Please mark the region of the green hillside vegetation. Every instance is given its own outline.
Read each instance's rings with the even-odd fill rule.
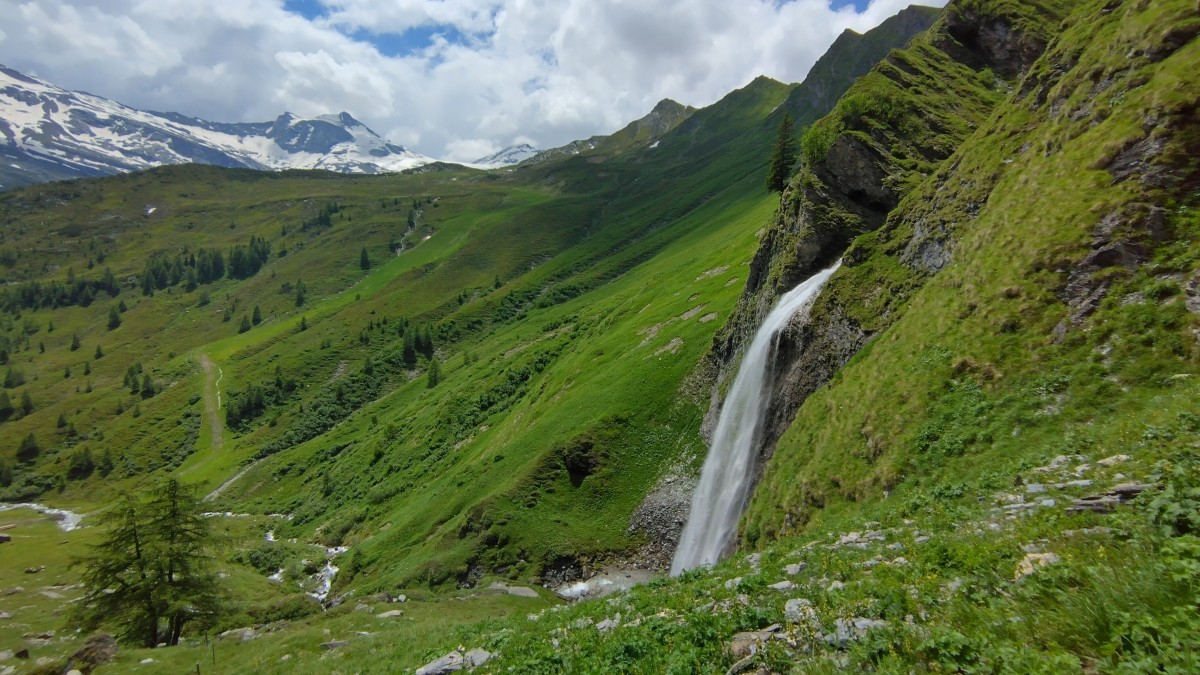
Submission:
[[[205,635],[252,626],[253,639],[187,634],[176,649],[122,649],[105,673],[144,667],[161,672],[397,672],[461,648],[494,651],[483,672],[1090,672],[1196,671],[1200,420],[1197,415],[1200,202],[1196,19],[1191,0],[955,0],[941,13],[912,8],[866,36],[844,35],[802,86],[760,78],[700,111],[672,104],[589,147],[494,173],[440,166],[392,176],[351,177],[315,172],[269,174],[189,166],[0,193],[0,369],[0,499],[39,501],[95,515],[154,476],[172,475],[208,498],[220,553],[213,562],[228,602]],[[766,435],[774,444],[742,523],[739,554],[714,568],[656,581],[614,598],[566,605],[546,589],[522,598],[494,582],[552,587],[609,564],[662,566],[662,545],[630,519],[656,485],[697,471],[705,451],[701,428],[762,314],[778,294],[839,257],[843,263],[783,353]],[[14,616],[0,635],[57,667],[78,646],[55,614],[82,592],[68,563],[103,536],[95,526],[62,533],[26,509],[0,511],[0,526],[15,525],[0,571],[0,609]],[[778,202],[763,183],[783,116],[795,120],[802,164]],[[326,596],[318,573],[329,563],[340,568]],[[887,51],[934,22],[905,49]]]

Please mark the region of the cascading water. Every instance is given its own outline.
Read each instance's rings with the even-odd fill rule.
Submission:
[[[755,459],[759,451],[759,430],[769,397],[768,369],[775,352],[775,338],[793,315],[811,305],[824,284],[840,265],[840,261],[833,266],[814,275],[784,295],[762,324],[745,354],[736,377],[723,405],[710,449],[702,470],[700,481],[694,493],[690,514],[674,556],[671,573],[675,575],[698,566],[710,566],[718,562],[730,544],[749,495]]]

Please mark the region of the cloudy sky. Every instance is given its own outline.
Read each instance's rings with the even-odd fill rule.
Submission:
[[[762,74],[787,82],[801,81],[812,64],[844,28],[866,31],[914,0],[207,0],[0,0],[0,62],[68,89],[80,89],[142,109],[179,112],[221,122],[269,120],[286,110],[304,116],[347,110],[377,132],[428,156],[468,161],[515,143],[528,142],[542,149],[616,129],[648,112],[663,97],[702,107]],[[946,0],[921,0],[921,4],[944,5]]]

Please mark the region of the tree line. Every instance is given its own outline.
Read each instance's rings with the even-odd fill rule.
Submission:
[[[115,298],[120,292],[120,286],[111,270],[107,268],[101,276],[95,279],[77,278],[71,267],[66,281],[54,281],[44,282],[33,280],[10,286],[0,291],[0,310],[16,316],[23,310],[50,309],[69,306],[88,307],[102,291]]]
[[[194,252],[185,251],[174,256],[158,253],[153,254],[146,262],[141,278],[143,295],[152,296],[154,292],[175,286],[183,282],[187,291],[193,291],[198,285],[216,282],[227,275],[230,279],[244,279],[254,276],[271,256],[271,246],[270,241],[252,234],[247,245],[238,244],[230,248],[227,263],[226,258],[219,250],[202,248]]]

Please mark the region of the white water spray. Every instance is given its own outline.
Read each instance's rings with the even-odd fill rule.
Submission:
[[[75,530],[80,527],[83,516],[67,510],[48,507],[40,504],[32,503],[12,503],[8,504],[0,504],[0,511],[6,511],[14,509],[27,509],[35,511],[44,515],[55,521],[60,530],[67,531]]]
[[[840,265],[840,261],[833,266],[814,275],[781,297],[759,329],[744,356],[736,377],[723,405],[711,446],[703,467],[700,481],[694,493],[690,514],[674,556],[671,573],[675,575],[698,566],[710,566],[718,562],[729,546],[736,532],[737,523],[748,499],[759,439],[758,431],[768,402],[769,391],[768,368],[774,355],[777,334],[797,312],[809,308],[823,285]]]

